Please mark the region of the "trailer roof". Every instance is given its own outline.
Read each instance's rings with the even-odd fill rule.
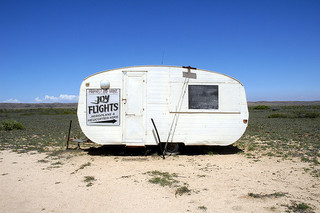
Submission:
[[[85,78],[84,80],[85,80],[93,76],[106,72],[122,69],[134,68],[141,67],[166,67],[181,68],[185,68],[181,66],[162,65],[141,65],[139,66],[133,66],[117,68],[109,70],[102,71],[91,75]],[[242,85],[243,85],[240,81],[230,76],[220,73],[212,71],[200,69],[197,68],[196,70],[204,71],[218,74],[223,75],[232,79],[236,81]]]

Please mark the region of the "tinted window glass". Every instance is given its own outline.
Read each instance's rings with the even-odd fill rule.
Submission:
[[[188,87],[189,109],[218,109],[218,85],[189,85]]]

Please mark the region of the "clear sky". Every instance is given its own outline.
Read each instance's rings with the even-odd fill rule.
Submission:
[[[137,65],[162,65],[191,66],[230,75],[244,84],[248,101],[293,101],[320,100],[320,0],[196,0],[192,1],[184,0],[147,0],[143,1],[103,0],[0,0],[0,102],[76,102],[81,82],[85,77],[104,70]]]

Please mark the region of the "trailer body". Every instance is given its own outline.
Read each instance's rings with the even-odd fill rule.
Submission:
[[[151,120],[153,118],[159,133],[162,142],[184,143],[186,145],[219,145],[224,146],[232,144],[242,136],[246,129],[249,115],[244,87],[239,81],[226,75],[214,72],[186,67],[164,66],[135,66],[104,71],[87,77],[82,83],[80,89],[77,115],[82,132],[93,142],[105,145],[119,145],[134,146],[157,145],[158,141]]]

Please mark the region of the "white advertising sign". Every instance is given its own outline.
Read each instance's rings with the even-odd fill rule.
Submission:
[[[100,89],[87,89],[87,125],[114,126],[118,126],[120,123],[120,89],[110,89],[106,90]]]

